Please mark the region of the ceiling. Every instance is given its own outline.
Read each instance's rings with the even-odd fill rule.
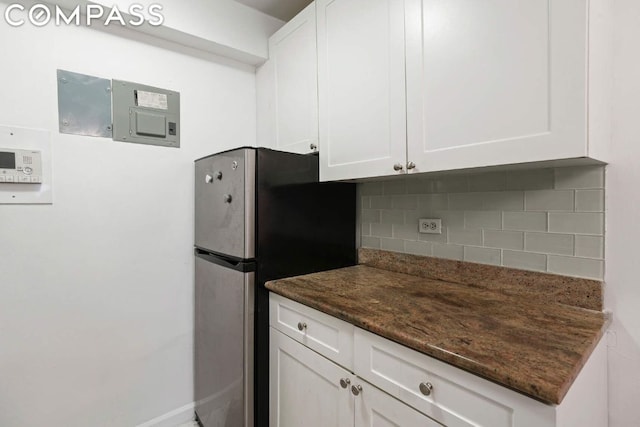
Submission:
[[[266,14],[287,22],[305,7],[313,1],[311,0],[234,0],[238,2],[260,11]]]

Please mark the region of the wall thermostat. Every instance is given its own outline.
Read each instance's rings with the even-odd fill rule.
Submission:
[[[29,184],[38,184],[42,183],[42,168],[41,151],[10,149],[0,148],[0,183]]]

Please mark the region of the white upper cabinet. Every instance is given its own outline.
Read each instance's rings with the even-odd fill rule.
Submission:
[[[270,60],[258,72],[258,144],[288,151],[309,152],[312,143],[320,147],[320,177],[322,181],[339,180],[572,159],[607,160],[611,130],[612,40],[611,0],[317,0],[271,38]]]
[[[323,181],[392,174],[394,164],[404,167],[406,160],[406,118],[404,32],[404,5],[402,0],[317,0],[318,68],[319,98],[320,174]]]
[[[270,59],[258,72],[257,82],[258,100],[258,121],[259,133],[258,144],[279,150],[297,153],[310,153],[318,150],[318,112],[316,26],[315,4],[312,3],[278,31],[269,40]]]
[[[550,160],[587,156],[587,4],[585,0],[528,0],[524,1],[504,0],[475,1],[465,0],[406,0],[406,12],[408,161],[416,163],[415,172],[465,168]]]

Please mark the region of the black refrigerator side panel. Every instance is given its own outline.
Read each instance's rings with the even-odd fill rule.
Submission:
[[[356,261],[355,235],[356,227],[356,215],[355,211],[356,197],[355,185],[340,183],[325,183],[292,186],[287,188],[271,189],[268,200],[258,200],[258,235],[257,256],[260,279],[266,281],[354,265]],[[282,206],[290,206],[285,209],[278,209]],[[260,211],[262,205],[265,211]]]
[[[268,291],[264,287],[265,281],[356,265],[356,185],[348,183],[318,183],[319,168],[317,155],[303,155],[279,152],[265,149],[258,149],[256,162],[257,166],[256,241],[257,275],[256,298],[256,399],[256,427],[268,425],[269,411],[268,357],[269,337]]]
[[[258,261],[259,280],[265,281],[348,266],[355,264],[356,200],[356,185],[347,183],[318,183],[318,155],[302,155],[266,150],[258,150],[257,161],[257,228],[256,257]]]

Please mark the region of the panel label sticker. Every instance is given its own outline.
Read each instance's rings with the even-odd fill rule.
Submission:
[[[168,110],[168,98],[166,94],[163,94],[145,91],[137,90],[136,95],[137,104],[139,107],[152,108],[164,110]]]

